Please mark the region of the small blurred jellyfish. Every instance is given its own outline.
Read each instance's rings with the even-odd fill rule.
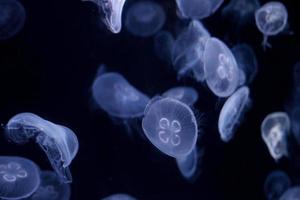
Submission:
[[[279,200],[300,200],[300,186],[295,186],[293,187],[292,187],[285,191],[282,195]]]
[[[266,144],[271,155],[276,161],[283,157],[284,156],[288,156],[287,145],[287,134],[289,133],[290,129],[290,120],[288,115],[284,112],[274,112],[266,116],[261,125],[261,134],[263,139]]]
[[[25,158],[20,157],[6,156],[0,156],[0,199],[21,199],[26,198],[33,194],[37,189],[40,184],[40,170],[38,166],[32,161]]]
[[[104,73],[96,77],[93,83],[92,87],[92,91],[93,97],[97,104],[102,109],[110,115],[114,117],[125,119],[128,118],[137,118],[143,116],[145,108],[150,99],[145,95],[132,86],[121,74],[117,73]]]
[[[248,87],[245,86],[240,88],[228,98],[223,106],[219,116],[218,127],[219,133],[221,137],[222,141],[226,142],[230,141],[233,137],[237,129],[243,118],[245,113],[248,109],[251,101],[249,95],[250,92]]]
[[[173,50],[172,55],[172,62],[175,69],[178,73],[178,78],[184,77],[191,71],[194,77],[198,81],[204,81],[205,77],[204,75],[203,62],[203,55],[205,44],[207,40],[210,36],[210,34],[200,21],[192,20],[187,27],[182,30],[182,31],[177,37],[175,41]]]
[[[6,135],[8,139],[15,143],[19,144],[23,144],[33,140],[37,143],[46,154],[51,164],[55,171],[63,182],[72,182],[72,177],[69,168],[69,166],[76,155],[78,151],[79,142],[76,136],[72,130],[64,126],[55,124],[40,117],[32,113],[21,113],[12,117],[9,121],[6,126]]]
[[[240,83],[238,66],[235,58],[230,50],[223,42],[216,38],[211,37],[206,43],[203,58],[204,66],[204,70],[206,82],[211,91],[217,96],[222,97],[228,97],[236,90]]]
[[[69,184],[63,183],[61,183],[59,177],[54,172],[50,171],[42,171],[41,174],[41,183],[36,191],[28,200],[69,200],[71,195],[70,188]]]
[[[300,61],[299,61],[294,65],[293,69],[294,67],[293,75],[294,79],[293,80],[293,86],[294,94],[292,95],[299,97],[300,97]]]
[[[23,6],[19,1],[15,0],[1,0],[0,3],[0,40],[5,40],[10,38],[16,35],[23,27],[25,23],[26,14],[25,10]]]
[[[190,106],[192,106],[198,99],[198,93],[194,88],[190,87],[175,87],[168,90],[162,94],[163,97],[167,97],[175,99],[180,101]]]
[[[252,82],[255,77],[257,73],[257,61],[256,56],[253,50],[249,45],[245,44],[239,44],[235,46],[231,49],[231,50],[235,58],[239,68],[241,70],[240,79],[241,84],[240,85],[248,84]],[[242,77],[244,77],[244,81],[243,79]]]
[[[161,31],[157,33],[154,38],[154,49],[157,56],[159,58],[164,61],[168,64],[171,64],[172,62],[172,52],[174,45],[174,39],[171,33],[167,31]]]
[[[126,0],[81,0],[84,1],[89,1],[94,3],[98,6],[100,13],[103,16],[101,17],[103,22],[112,33],[118,33],[121,31],[122,25],[122,13],[124,5]]]
[[[137,200],[137,199],[127,194],[120,193],[118,194],[114,194],[106,197],[101,200]]]
[[[263,40],[262,44],[264,48],[268,47],[272,47],[271,46],[268,42],[268,37],[276,35],[283,31],[287,25],[288,17],[288,13],[286,8],[281,2],[277,1],[270,1],[272,2],[268,2],[259,8],[255,13],[255,17],[256,25],[260,32],[263,33]]]
[[[218,8],[220,7],[224,0],[176,0],[177,7],[181,17],[183,18],[194,19],[202,19],[210,16],[215,13]]]
[[[134,35],[137,36],[144,37],[148,37],[153,35],[159,31],[163,26],[165,22],[166,18],[165,13],[163,9],[160,5],[153,1],[145,0],[136,2],[128,9],[125,21],[125,25],[129,32]]]
[[[267,177],[264,184],[264,192],[267,200],[279,200],[280,196],[290,187],[291,183],[290,179],[286,173],[282,171],[277,170],[270,173]]]
[[[188,156],[195,147],[198,135],[198,128],[196,119],[192,110],[186,104],[175,99],[170,98],[166,98],[156,97],[150,101],[145,110],[145,115],[142,121],[142,126],[144,133],[151,143],[161,151],[166,154],[170,156],[175,158],[179,157]]]

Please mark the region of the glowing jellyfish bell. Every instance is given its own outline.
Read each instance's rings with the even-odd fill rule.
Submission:
[[[122,193],[118,193],[120,194],[114,194],[106,197],[101,200],[138,200],[130,195]]]
[[[261,125],[261,134],[263,139],[266,144],[271,155],[276,161],[283,157],[284,156],[288,156],[287,145],[287,134],[289,133],[290,129],[290,120],[288,116],[285,112],[275,112],[266,116]]]
[[[6,134],[7,138],[13,142],[20,144],[27,143],[29,140],[34,139],[46,154],[51,164],[55,171],[63,182],[72,182],[72,177],[69,168],[69,166],[76,155],[78,151],[79,144],[76,136],[72,130],[64,126],[55,124],[40,117],[32,113],[21,113],[12,117],[9,121],[6,126]]]
[[[175,87],[168,90],[162,94],[163,97],[167,97],[171,98],[176,99],[190,106],[192,106],[198,99],[198,93],[194,88],[190,87]]]
[[[182,157],[187,155],[191,153],[195,146],[197,140],[198,134],[198,129],[196,119],[192,110],[184,103],[174,99],[170,98],[161,98],[157,97],[157,98],[152,99],[145,109],[145,115],[142,121],[142,127],[146,136],[152,144],[165,154],[174,157]]]
[[[37,189],[40,183],[40,171],[38,166],[30,160],[21,157],[5,156],[0,156],[0,199],[22,199],[28,197],[34,193]]]
[[[272,2],[268,2],[258,9],[255,13],[255,17],[256,25],[259,30],[259,31],[263,33],[264,37],[262,44],[264,48],[269,47],[271,46],[268,42],[268,37],[276,35],[283,31],[287,25],[288,17],[288,13],[286,7],[281,2],[275,1],[270,1]]]
[[[285,191],[279,199],[280,200],[300,200],[300,186],[295,186],[293,187],[292,187]]]
[[[282,171],[277,170],[272,172],[267,176],[267,177],[264,184],[264,192],[267,200],[278,200],[283,193],[290,187],[291,183],[290,179],[286,173]]]
[[[223,97],[227,97],[231,95],[237,88],[240,82],[239,77],[239,70],[237,65],[236,60],[232,53],[224,43],[218,39],[212,37],[206,42],[203,59],[204,65],[204,72],[207,84],[210,89],[216,96]]]
[[[148,37],[153,35],[159,31],[163,26],[165,22],[166,18],[165,13],[162,7],[158,4],[153,1],[145,0],[136,2],[128,9],[127,14],[125,21],[125,25],[129,32],[134,35],[137,36],[144,37]]]

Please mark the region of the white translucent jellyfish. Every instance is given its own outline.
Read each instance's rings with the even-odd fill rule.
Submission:
[[[3,40],[8,39],[16,35],[23,27],[25,22],[26,14],[25,10],[23,6],[19,1],[15,0],[1,0],[0,3],[0,40]]]
[[[198,99],[198,93],[194,88],[190,87],[175,87],[168,90],[162,94],[163,97],[167,97],[171,98],[176,99],[190,106],[192,106]]]
[[[127,194],[120,193],[118,194],[114,194],[104,198],[101,200],[137,200],[137,199]]]
[[[288,190],[283,193],[279,200],[300,200],[300,186],[295,186],[288,189]]]
[[[171,64],[172,62],[172,53],[174,45],[174,39],[171,33],[167,31],[161,31],[157,33],[154,38],[154,49],[157,56],[159,58],[164,61],[168,64]]]
[[[272,2],[268,2],[258,9],[255,13],[255,17],[256,25],[260,32],[263,33],[263,40],[262,44],[264,48],[269,47],[271,46],[268,42],[268,37],[276,35],[283,31],[287,25],[288,17],[288,13],[286,8],[281,2],[277,1],[270,1]]]
[[[186,104],[174,99],[170,98],[161,98],[157,97],[157,98],[152,99],[145,109],[145,115],[142,121],[142,127],[146,136],[152,144],[164,153],[172,157],[182,157],[188,155],[195,147],[198,135],[198,128],[197,124],[196,119],[192,110]]]
[[[271,155],[276,161],[283,157],[284,156],[288,156],[287,145],[287,136],[290,130],[290,120],[288,116],[285,112],[275,112],[266,116],[261,125],[261,134],[263,139],[266,144]]]
[[[291,181],[287,174],[286,173],[282,171],[277,170],[272,172],[267,176],[267,177],[264,184],[264,192],[267,200],[278,200],[283,193],[291,186]]]
[[[90,1],[94,3],[98,6],[100,13],[102,16],[102,20],[109,30],[113,33],[118,33],[121,31],[122,25],[122,14],[124,5],[126,1],[127,0],[81,0],[84,1]]]
[[[214,13],[215,13],[218,8],[220,7],[223,2],[223,0],[176,0],[177,7],[180,13],[181,17],[185,18],[194,19],[202,19],[208,17]]]
[[[137,36],[144,37],[148,37],[153,35],[159,31],[163,26],[165,22],[166,18],[165,13],[162,7],[157,3],[153,1],[145,0],[136,2],[128,9],[125,21],[125,25],[129,32],[134,35]]]
[[[96,78],[92,86],[92,90],[93,96],[99,107],[112,116],[120,118],[134,118],[143,116],[145,107],[149,101],[148,97],[133,87],[121,74],[117,73],[104,73],[97,77]]]
[[[5,156],[0,156],[0,199],[22,199],[28,197],[34,193],[37,189],[40,183],[40,172],[39,168],[35,163],[30,160],[21,157]]]
[[[46,154],[53,168],[63,182],[72,182],[72,177],[69,168],[69,166],[76,155],[78,151],[79,144],[76,136],[72,130],[64,126],[55,124],[40,117],[32,113],[21,113],[12,117],[9,121],[6,126],[6,135],[8,139],[15,143],[22,144],[29,142],[30,140],[34,140]]]
[[[206,42],[203,59],[204,65],[204,71],[207,85],[210,89],[216,96],[223,97],[227,97],[231,95],[238,87],[240,82],[239,77],[239,70],[237,65],[236,60],[232,53],[224,43],[218,39],[212,37]]]
[[[250,92],[248,87],[245,86],[240,88],[228,98],[223,106],[219,116],[218,124],[218,128],[222,141],[227,142],[231,140],[235,134],[236,130],[240,124],[243,118],[245,113],[248,109],[251,101],[249,95]]]

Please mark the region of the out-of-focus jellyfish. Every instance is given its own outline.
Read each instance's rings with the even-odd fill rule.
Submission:
[[[294,105],[291,110],[289,114],[290,114],[290,118],[291,122],[292,133],[296,140],[299,145],[300,143],[300,122],[299,124],[300,116],[300,106]]]
[[[292,187],[285,191],[282,195],[279,200],[300,200],[300,186],[295,186],[293,187]]]
[[[264,48],[269,47],[271,46],[268,42],[268,37],[276,35],[283,31],[287,25],[288,17],[288,13],[286,8],[281,2],[277,1],[270,1],[272,2],[268,2],[258,9],[255,13],[255,17],[256,25],[259,30],[259,31],[263,33],[263,40],[262,44]]]
[[[101,200],[137,200],[137,199],[127,194],[120,193],[118,194],[114,194],[106,197]]]
[[[30,160],[21,157],[5,156],[0,156],[0,199],[22,199],[28,197],[34,193],[37,189],[40,183],[40,172],[39,168],[35,163]]]
[[[168,90],[162,94],[163,97],[167,97],[171,98],[176,99],[190,106],[192,106],[198,99],[198,93],[194,88],[190,87],[175,87]]]
[[[15,0],[1,0],[0,3],[0,40],[3,40],[8,39],[16,35],[23,27],[25,22],[26,14],[25,10],[23,6],[19,1]]]
[[[117,73],[104,73],[97,77],[96,78],[92,86],[92,90],[93,96],[99,107],[112,116],[120,118],[134,118],[143,116],[145,108],[150,99],[145,95],[132,86],[121,74]]]
[[[296,95],[298,98],[300,95],[300,61],[298,62],[294,65],[293,78],[294,78],[293,81],[293,85],[294,95],[293,93],[294,97]]]
[[[241,76],[244,77],[245,77],[245,82],[241,85],[246,84],[248,84],[252,82],[257,73],[257,61],[256,56],[253,50],[249,45],[245,44],[239,44],[235,46],[231,49],[231,50],[235,58],[239,68],[243,74],[244,75],[240,75],[240,79],[241,81]]]
[[[54,172],[50,171],[42,171],[41,174],[41,183],[39,187],[36,191],[28,200],[69,200],[71,195],[70,188],[69,184],[64,183],[60,182],[60,180],[58,176]]]
[[[150,101],[145,110],[145,115],[142,121],[142,126],[145,134],[152,144],[156,147],[161,151],[166,154],[173,157],[179,157],[188,156],[195,147],[198,135],[198,128],[197,124],[196,119],[192,110],[184,103],[174,99],[170,98],[164,98],[156,97]]]
[[[204,61],[204,70],[206,82],[211,91],[217,96],[222,97],[227,97],[231,95],[237,88],[239,84],[239,70],[235,58],[230,50],[223,42],[216,38],[212,38],[214,37],[208,39],[205,46],[203,63]]]
[[[125,25],[129,32],[134,35],[137,36],[144,37],[148,37],[155,34],[156,33],[162,28],[165,22],[166,18],[165,13],[162,7],[158,4],[153,1],[145,0],[141,1],[139,1],[135,3],[128,9],[125,21]]]
[[[275,112],[266,116],[261,125],[261,134],[263,139],[266,144],[271,155],[276,161],[282,157],[284,156],[288,156],[287,145],[287,134],[289,133],[290,127],[290,120],[288,116],[285,112]]]
[[[267,177],[264,184],[264,192],[267,200],[279,200],[280,196],[290,187],[291,183],[290,179],[286,173],[282,171],[277,170],[270,173]]]
[[[154,38],[154,46],[155,52],[158,57],[159,58],[164,61],[168,64],[171,64],[172,62],[172,53],[174,45],[174,39],[171,33],[167,31],[161,31],[157,33]]]
[[[218,124],[218,127],[221,138],[224,142],[226,142],[230,141],[233,137],[235,133],[238,126],[243,118],[245,113],[249,107],[249,105],[251,101],[249,95],[249,88],[245,86],[240,88],[227,99],[220,113]]]
[[[55,171],[63,182],[72,182],[72,177],[69,168],[69,166],[76,155],[78,151],[79,144],[76,136],[72,130],[64,126],[55,124],[40,117],[32,113],[21,113],[12,117],[9,121],[6,126],[6,134],[7,138],[13,142],[20,144],[27,143],[29,140],[34,139],[46,154],[51,164]]]
[[[223,0],[176,0],[178,10],[179,10],[181,17],[185,18],[194,19],[202,19],[208,17],[214,13],[220,7],[223,2]]]
[[[118,33],[121,31],[122,25],[122,13],[124,5],[126,0],[81,0],[84,1],[90,1],[94,3],[98,6],[101,16],[102,20],[109,30],[113,33]]]

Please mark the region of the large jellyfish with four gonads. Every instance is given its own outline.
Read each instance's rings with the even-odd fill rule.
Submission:
[[[46,154],[53,168],[62,182],[69,183],[67,182],[72,182],[72,177],[69,168],[70,164],[77,154],[79,145],[77,137],[74,132],[70,129],[62,125],[55,124],[42,118],[35,114],[31,113],[21,113],[12,117],[8,122],[6,126],[6,135],[9,140],[15,143],[19,144],[23,144],[29,142],[30,140],[34,140]]]
[[[167,97],[171,98],[176,99],[190,106],[191,106],[196,103],[196,102],[198,99],[198,93],[194,88],[185,86],[180,86],[182,87],[174,87],[168,90],[162,94],[163,97]]]
[[[115,194],[105,197],[106,198],[102,198],[102,200],[137,200],[137,199],[128,194],[122,193],[117,193],[119,194]]]
[[[40,184],[40,169],[35,163],[28,159],[22,157],[8,156],[0,156],[0,199],[21,199],[26,198],[33,194],[36,191]]]
[[[195,147],[198,135],[198,128],[196,119],[194,114],[190,107],[184,103],[175,99],[171,98],[167,98],[155,97],[150,101],[145,110],[145,115],[142,121],[142,127],[146,136],[152,144],[165,154],[176,158],[186,156],[190,154]]]
[[[300,186],[298,185],[293,187],[292,187],[285,191],[279,199],[280,200],[300,200]]]
[[[264,192],[267,199],[268,200],[278,200],[283,193],[291,186],[291,181],[289,177],[284,171],[276,170],[277,171],[272,171],[267,177],[264,184]]]
[[[223,97],[227,97],[231,95],[235,91],[239,85],[240,81],[239,72],[238,66],[235,58],[231,51],[227,46],[227,45],[220,40],[213,37],[208,39],[205,46],[203,58],[205,79],[207,84],[210,89],[216,96]]]
[[[222,140],[222,141],[227,142],[231,140],[234,137],[236,130],[240,124],[244,117],[245,112],[250,108],[250,105],[251,101],[249,96],[250,92],[248,87],[245,86],[240,88],[228,98],[223,106],[219,116],[218,124],[218,128],[220,136]]]
[[[284,156],[288,156],[288,152],[287,135],[289,134],[290,128],[290,120],[288,115],[284,112],[273,112],[266,116],[261,125],[261,133],[263,141],[264,141],[268,148],[269,152],[276,162],[278,160]]]
[[[122,14],[124,5],[126,1],[127,0],[81,0],[84,1],[89,1],[94,3],[98,6],[101,17],[102,20],[109,30],[113,33],[118,33],[121,31],[122,25]]]

